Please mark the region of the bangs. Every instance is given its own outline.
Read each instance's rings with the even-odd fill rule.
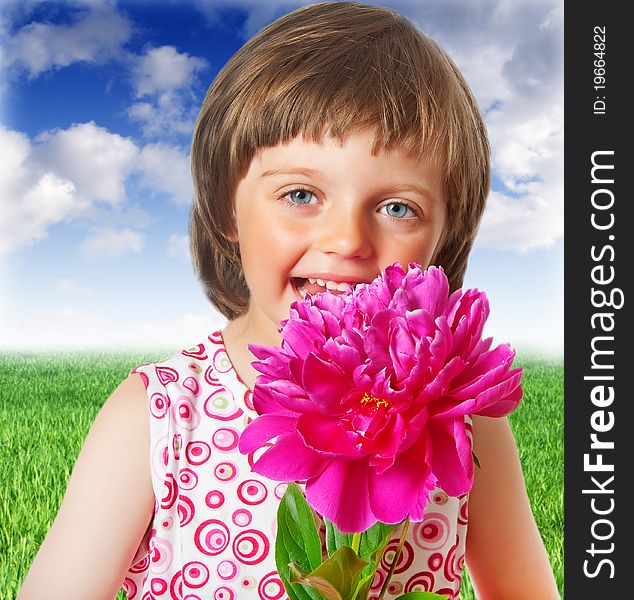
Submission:
[[[456,116],[465,110],[458,105],[464,96],[456,82],[453,66],[447,59],[439,64],[440,49],[432,53],[418,40],[412,40],[411,27],[399,16],[387,30],[383,21],[381,31],[339,37],[336,44],[325,47],[323,38],[295,33],[283,40],[284,52],[256,54],[256,48],[251,48],[261,66],[243,85],[232,107],[236,111],[228,117],[235,123],[230,152],[241,172],[258,149],[288,142],[299,135],[319,143],[325,134],[342,140],[351,134],[369,130],[375,133],[372,152],[398,147],[419,157],[432,155],[442,172],[452,167],[454,145],[450,142],[460,135],[454,128],[462,120]],[[239,112],[238,106],[250,108]]]

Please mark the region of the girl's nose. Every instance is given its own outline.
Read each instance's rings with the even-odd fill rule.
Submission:
[[[342,212],[338,214],[334,211],[324,215],[324,219],[316,240],[318,249],[323,252],[337,254],[344,258],[356,258],[365,259],[372,255],[372,243],[371,228],[362,215],[356,213],[352,214]]]

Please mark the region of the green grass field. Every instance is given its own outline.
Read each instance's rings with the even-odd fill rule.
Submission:
[[[43,538],[60,504],[70,472],[91,423],[103,402],[134,365],[160,358],[166,354],[152,355],[35,355],[0,354],[0,472],[4,477],[0,491],[0,600],[13,599]],[[550,558],[560,591],[563,597],[563,368],[560,362],[524,359],[515,362],[524,367],[524,399],[511,421],[518,444],[532,506]],[[461,598],[468,600],[476,598],[466,577]]]

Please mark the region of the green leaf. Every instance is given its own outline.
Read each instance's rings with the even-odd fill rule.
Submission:
[[[362,559],[348,546],[343,546],[338,549],[316,569],[308,574],[303,573],[292,564],[290,570],[290,583],[299,583],[310,586],[319,591],[327,600],[351,600],[360,580],[362,571],[368,562]]]
[[[303,573],[292,563],[290,565],[290,582],[293,584],[300,584],[309,586],[321,594],[321,596],[327,600],[343,600],[343,599],[339,591],[327,580],[322,577],[313,575],[313,576]]]
[[[363,568],[362,575],[351,598],[353,600],[366,598],[377,567],[392,533],[399,524],[386,524],[378,522],[362,533],[359,549],[359,556],[369,563]],[[326,527],[326,545],[329,555],[332,556],[336,550],[342,547],[351,546],[353,535],[341,533],[334,523],[324,519]]]
[[[410,592],[400,596],[395,600],[448,600],[448,597],[444,595],[440,595],[430,592],[420,592],[416,591],[414,592]]]
[[[481,466],[478,458],[476,454],[472,450],[472,454],[473,460],[475,464],[478,468],[481,468]]]
[[[351,600],[364,600],[368,598],[370,587],[374,578],[375,570],[372,570],[369,575],[364,575],[359,581],[356,589],[352,596]],[[364,570],[368,568],[367,566]]]
[[[290,600],[321,600],[321,597],[314,590],[306,589],[301,586],[291,585],[289,574],[290,569],[289,564],[289,556],[295,553],[289,550],[282,539],[282,526],[278,520],[278,530],[275,551],[275,559],[278,572],[287,594]],[[288,529],[285,534],[288,535]]]
[[[373,574],[377,567],[381,559],[384,550],[393,532],[400,524],[386,524],[378,522],[362,534],[359,552],[359,556],[369,562],[368,566],[364,570],[363,575]]]
[[[337,549],[344,546],[351,547],[353,534],[344,534],[340,532],[334,523],[324,518],[323,520],[326,527],[326,546],[329,556],[332,556]]]
[[[321,543],[315,521],[314,514],[298,485],[290,482],[278,508],[277,515],[277,531],[275,551],[276,564],[280,577],[291,600],[321,600],[321,596],[314,590],[290,585],[290,563],[294,563],[301,569],[305,571],[312,571],[320,565],[322,558],[322,552]]]
[[[359,551],[359,556],[370,563],[364,570],[364,575],[374,571],[379,561],[393,531],[400,524],[386,524],[378,522],[362,533]],[[351,547],[353,535],[341,533],[333,522],[323,519],[326,526],[326,546],[330,557],[339,548],[345,546]]]
[[[374,575],[382,557],[385,549],[393,532],[400,524],[386,524],[378,522],[362,534],[359,552],[360,557],[368,561],[368,565],[362,570],[362,576],[352,597],[352,600],[363,600],[368,597],[369,589],[374,578]]]
[[[314,512],[307,502],[303,493],[296,483],[290,482],[281,503],[285,507],[284,514],[289,531],[296,539],[302,541],[308,560],[307,568],[313,570],[322,563],[322,546],[317,526]],[[300,562],[299,564],[303,567],[306,566]]]

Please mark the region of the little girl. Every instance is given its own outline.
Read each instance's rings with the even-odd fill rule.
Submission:
[[[231,58],[209,89],[198,118],[191,152],[195,194],[191,218],[191,247],[197,271],[209,300],[230,320],[224,329],[201,337],[201,343],[159,363],[137,367],[105,403],[90,432],[73,471],[63,503],[23,585],[19,599],[113,598],[122,585],[129,599],[278,599],[287,597],[275,567],[275,514],[286,485],[257,476],[249,470],[261,451],[243,457],[238,450],[239,435],[254,413],[251,393],[256,377],[248,344],[280,344],[279,322],[288,317],[289,305],[309,293],[337,293],[350,284],[369,282],[392,262],[443,265],[453,290],[460,287],[489,186],[489,148],[482,119],[470,90],[450,58],[411,23],[391,10],[346,1],[305,6],[266,27]],[[481,465],[470,495],[453,499],[438,488],[430,495],[425,520],[412,526],[385,597],[394,598],[409,591],[428,590],[458,599],[464,557],[480,599],[558,599],[554,578],[529,506],[514,440],[506,419],[473,418],[473,447]],[[396,540],[391,542],[371,588],[376,598],[395,552]]]

